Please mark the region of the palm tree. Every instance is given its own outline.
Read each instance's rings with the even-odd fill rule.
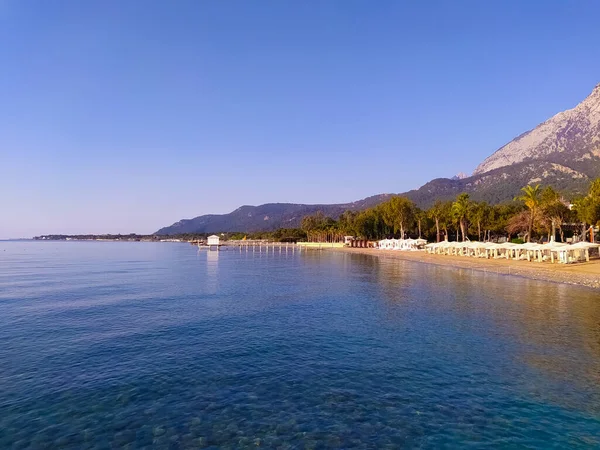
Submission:
[[[468,194],[464,193],[458,195],[456,201],[452,205],[452,214],[459,224],[462,235],[463,243],[466,239],[466,231],[468,220],[472,205]]]
[[[536,211],[540,204],[541,198],[541,193],[540,184],[534,185],[536,186],[529,185],[522,188],[521,190],[523,193],[522,195],[516,198],[516,200],[522,201],[525,205],[530,211],[530,219],[528,231],[527,242],[530,242],[535,218]]]
[[[436,242],[440,243],[440,217],[442,213],[442,202],[438,199],[433,206],[428,210],[428,216],[435,221],[436,231]]]
[[[451,202],[442,202],[441,200],[437,200],[431,208],[427,212],[428,217],[435,221],[436,231],[436,236],[437,242],[441,242],[441,228],[443,227],[445,231],[445,235],[446,241],[448,237],[447,225],[450,220],[449,215],[451,208]]]

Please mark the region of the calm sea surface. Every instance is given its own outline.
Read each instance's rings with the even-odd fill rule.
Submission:
[[[591,448],[600,446],[600,295],[591,291],[509,277],[357,255],[314,251],[298,253],[199,252],[188,244],[156,243],[32,242],[0,242],[0,449],[170,448],[405,448],[482,447]]]

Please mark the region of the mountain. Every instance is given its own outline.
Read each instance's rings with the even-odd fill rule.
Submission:
[[[274,203],[257,206],[245,205],[228,214],[216,215],[205,215],[190,219],[181,220],[170,226],[162,228],[154,234],[169,235],[184,233],[209,233],[235,231],[250,232],[274,230],[280,228],[298,228],[303,217],[320,211],[327,216],[336,218],[343,212],[347,210],[359,211],[376,205],[388,199],[392,194],[380,194],[355,202],[343,204],[318,204],[314,205],[283,203]]]
[[[526,161],[539,160],[553,160],[568,167],[572,164],[582,163],[586,165],[590,163],[597,165],[600,160],[600,83],[585,100],[572,109],[557,114],[542,124],[518,137],[498,150],[479,165],[472,175],[478,175],[498,168],[512,165]]]
[[[574,108],[557,114],[533,129],[522,134],[498,150],[480,164],[469,178],[434,179],[418,189],[404,194],[422,207],[428,207],[437,199],[448,200],[463,192],[469,193],[473,199],[497,203],[509,200],[515,197],[523,186],[536,183],[551,185],[564,194],[572,196],[582,194],[587,190],[590,180],[600,176],[600,84],[593,89],[591,94]]]
[[[544,186],[551,185],[560,192],[569,196],[579,195],[585,192],[589,186],[590,179],[600,176],[600,167],[591,166],[587,169],[576,170],[571,167],[550,161],[537,161],[525,162],[503,167],[463,179],[449,179],[445,178],[435,179],[416,190],[401,194],[409,198],[422,208],[429,208],[437,199],[444,200],[449,200],[453,199],[462,192],[467,192],[474,201],[486,201],[493,204],[511,200],[520,193],[520,189],[526,185],[539,183]]]
[[[585,192],[591,179],[600,177],[600,83],[586,99],[572,109],[561,112],[531,130],[524,133],[499,149],[480,164],[471,176],[460,174],[454,177],[434,179],[418,189],[400,194],[409,198],[423,208],[431,206],[436,199],[449,200],[466,191],[475,200],[497,203],[513,199],[525,185],[536,183],[553,186],[565,195],[577,195]],[[336,217],[346,210],[362,210],[387,200],[392,194],[381,194],[352,203],[328,205],[268,204],[257,206],[243,206],[229,214],[219,215],[207,215],[181,221],[157,231],[157,234],[172,234],[192,232],[244,231],[248,232],[298,227],[303,216],[320,211],[329,216]]]
[[[464,179],[469,177],[468,175],[463,172],[459,172],[458,174],[451,178],[451,180],[459,180]]]
[[[574,108],[557,114],[533,129],[522,134],[498,150],[482,162],[470,177],[455,176],[451,179],[435,179],[416,190],[401,194],[410,198],[422,207],[428,207],[437,199],[448,200],[463,192],[467,192],[475,200],[497,203],[510,200],[518,194],[521,188],[529,184],[551,185],[564,194],[572,196],[584,193],[588,187],[590,180],[600,176],[600,83],[593,90],[589,96]]]

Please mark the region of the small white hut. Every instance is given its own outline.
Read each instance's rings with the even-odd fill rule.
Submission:
[[[220,244],[219,243],[220,239],[218,235],[212,235],[207,238],[207,244],[209,248],[210,249],[214,249],[212,248],[218,249]]]

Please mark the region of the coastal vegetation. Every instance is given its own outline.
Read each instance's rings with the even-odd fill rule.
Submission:
[[[445,240],[498,240],[502,238],[517,241],[541,241],[554,239],[563,243],[568,238],[576,235],[583,239],[594,240],[594,228],[600,224],[600,178],[591,183],[586,195],[569,200],[551,186],[529,185],[521,188],[521,194],[511,201],[495,204],[473,200],[468,193],[460,193],[455,199],[446,201],[438,199],[427,209],[421,209],[407,197],[395,196],[375,206],[358,211],[348,209],[334,218],[321,211],[302,217],[300,228],[281,228],[271,231],[218,233],[223,241],[232,240],[265,240],[279,242],[341,242],[347,236],[370,240],[394,237],[421,237],[434,242]],[[210,233],[182,233],[165,235],[112,234],[94,235],[49,235],[34,237],[40,240],[70,240],[159,241],[171,240],[190,241],[205,240]]]
[[[131,234],[104,234],[98,235],[94,234],[76,235],[54,234],[37,236],[32,239],[37,240],[47,240],[64,241],[68,240],[93,241],[144,242],[177,241],[185,242],[206,240],[210,233],[185,233],[169,235],[142,235],[133,233]],[[301,229],[283,228],[269,232],[260,232],[248,233],[238,232],[218,233],[222,240],[239,240],[243,239],[252,240],[264,240],[280,242],[295,242],[306,240],[307,236],[305,232]]]
[[[473,201],[467,193],[461,193],[454,200],[448,201],[437,200],[429,209],[423,210],[408,198],[397,196],[376,206],[359,212],[346,211],[336,220],[325,216],[320,212],[304,217],[301,226],[309,241],[334,242],[342,241],[345,235],[349,235],[364,239],[380,239],[390,237],[423,237],[431,241],[452,240],[466,240],[523,239],[528,242],[554,239],[560,241],[576,234],[585,239],[586,231],[590,230],[590,240],[594,239],[593,230],[600,222],[600,178],[592,183],[586,196],[569,201],[551,186],[543,187],[539,184],[526,186],[521,189],[521,194],[512,201],[493,205],[483,202]]]
[[[70,241],[72,240],[81,241],[107,241],[130,242],[158,242],[167,240],[172,241],[187,241],[207,238],[207,234],[187,233],[175,235],[145,235],[132,233],[130,234],[78,234],[74,235],[60,234],[56,234],[42,235],[33,237],[34,240]]]

